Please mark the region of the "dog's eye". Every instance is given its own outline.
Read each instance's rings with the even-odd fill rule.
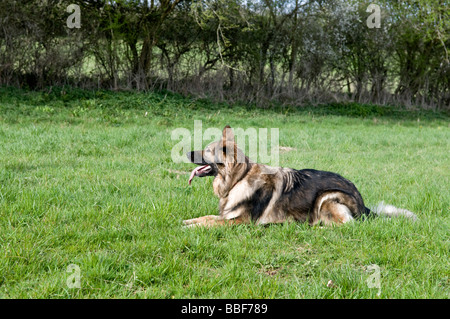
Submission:
[[[208,149],[207,148],[206,153],[211,153],[210,149]]]

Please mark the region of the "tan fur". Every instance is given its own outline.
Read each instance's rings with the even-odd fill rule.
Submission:
[[[182,221],[184,222],[185,227],[194,227],[203,226],[208,227],[222,225],[235,225],[243,223],[247,223],[250,222],[246,220],[243,218],[239,217],[229,220],[231,219],[225,219],[221,216],[215,215],[209,215],[201,217]]]
[[[344,194],[340,192],[327,192],[317,198],[315,208],[314,217],[311,224],[316,224],[320,222],[327,225],[334,223],[340,224],[345,223],[352,220],[351,211],[347,205],[352,202],[348,195]],[[341,204],[338,202],[346,202],[346,205]]]
[[[290,168],[272,167],[253,162],[243,154],[234,141],[234,136],[231,129],[227,126],[223,131],[222,139],[207,146],[202,152],[203,162],[215,164],[216,174],[213,183],[214,192],[219,198],[219,215],[209,215],[184,221],[186,227],[224,225],[254,222],[258,224],[281,223],[289,220],[308,221],[311,225],[322,223],[326,225],[346,223],[358,216],[360,208],[364,206],[362,200],[354,196],[360,196],[354,185],[337,174],[326,172],[326,180],[318,180],[328,186],[328,180],[338,188],[347,189],[348,193],[337,191],[325,191],[316,198],[314,202],[304,202],[311,197],[309,188],[304,186],[305,182],[309,182],[321,171],[305,170],[301,172]]]

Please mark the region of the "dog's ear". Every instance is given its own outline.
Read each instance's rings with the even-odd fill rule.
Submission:
[[[224,143],[225,144],[227,142],[234,142],[235,139],[233,130],[231,128],[229,125],[226,125],[223,130],[222,135],[222,140]]]

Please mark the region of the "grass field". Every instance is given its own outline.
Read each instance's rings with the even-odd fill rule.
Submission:
[[[266,109],[218,104],[165,93],[98,92],[54,89],[50,94],[0,88],[0,298],[448,298],[450,290],[449,227],[450,130],[448,113],[397,110],[393,108],[353,104],[312,107],[300,109],[277,107]],[[217,213],[218,201],[212,190],[212,178],[195,179],[190,187],[187,182],[193,164],[172,162],[171,151],[177,141],[171,140],[171,131],[181,127],[193,130],[195,120],[202,120],[204,130],[209,127],[279,128],[280,145],[296,149],[280,154],[280,165],[295,168],[312,168],[337,172],[356,183],[368,207],[382,201],[414,211],[419,218],[417,222],[403,219],[377,219],[347,224],[339,227],[315,227],[295,223],[267,226],[243,225],[210,229],[182,229],[182,219]],[[70,264],[78,266],[81,288],[70,288],[66,282],[75,273],[67,272]],[[375,273],[368,270],[371,264],[379,267],[379,289],[370,284]]]

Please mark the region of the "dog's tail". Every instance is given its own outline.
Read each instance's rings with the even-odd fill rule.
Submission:
[[[386,204],[384,202],[380,202],[376,207],[371,207],[370,210],[374,215],[378,216],[391,218],[392,217],[397,217],[401,216],[412,219],[413,221],[417,220],[417,216],[412,212],[408,210],[400,208],[398,208],[392,205]]]

